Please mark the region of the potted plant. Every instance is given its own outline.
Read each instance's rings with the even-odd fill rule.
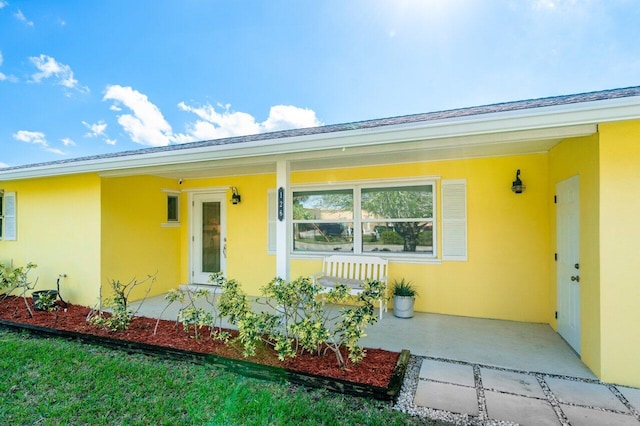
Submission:
[[[411,318],[414,314],[414,306],[415,298],[418,293],[411,281],[407,281],[403,278],[399,280],[394,281],[393,288],[393,294],[394,298],[393,311],[394,316],[401,318]]]

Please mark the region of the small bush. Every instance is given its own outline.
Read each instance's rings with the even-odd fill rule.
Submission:
[[[109,284],[115,294],[112,298],[105,298],[104,307],[112,309],[110,315],[107,315],[103,312],[102,297],[98,309],[89,314],[88,320],[91,324],[103,327],[112,332],[124,331],[129,327],[135,315],[142,304],[140,304],[135,312],[129,309],[129,297],[134,288],[149,283],[144,298],[147,296],[152,286],[155,282],[157,273],[154,275],[149,275],[140,281],[133,279],[128,284],[123,284],[118,280],[111,280]]]
[[[340,367],[345,367],[345,361],[340,351],[343,346],[347,349],[349,359],[355,364],[365,356],[365,351],[357,344],[367,326],[376,322],[378,317],[374,314],[374,303],[385,294],[384,284],[377,281],[367,281],[364,285],[364,291],[357,296],[351,296],[347,287],[341,283],[324,295],[320,293],[326,289],[316,284],[306,277],[301,277],[289,283],[277,277],[260,290],[264,298],[259,298],[258,303],[271,308],[267,311],[254,312],[251,308],[246,295],[235,280],[230,280],[223,283],[223,290],[219,301],[220,315],[229,318],[230,322],[239,328],[239,340],[243,346],[245,356],[255,355],[257,344],[265,343],[273,346],[280,360],[296,356],[298,352],[303,351],[318,355],[328,350],[333,351]],[[346,302],[353,297],[358,306],[338,309],[328,304],[341,304]]]

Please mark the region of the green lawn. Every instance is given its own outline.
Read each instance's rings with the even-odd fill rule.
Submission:
[[[283,425],[380,425],[434,424],[392,410],[390,404],[345,396],[252,379],[222,371],[210,366],[172,360],[164,360],[142,355],[132,355],[122,352],[60,339],[47,339],[0,329],[0,423],[13,425],[50,424],[148,424]]]

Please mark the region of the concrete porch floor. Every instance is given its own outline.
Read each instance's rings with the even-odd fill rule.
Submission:
[[[449,421],[456,424],[600,425],[605,424],[640,425],[640,389],[601,383],[563,339],[549,325],[424,313],[416,313],[412,319],[400,319],[387,312],[382,319],[366,330],[367,336],[361,340],[362,346],[397,351],[408,349],[412,355],[410,364],[396,408],[414,415]],[[163,295],[145,300],[137,315],[158,318],[166,305]],[[163,313],[161,318],[175,320],[179,306],[175,304]],[[224,322],[224,327],[235,328]]]
[[[596,378],[567,344],[549,325],[498,320],[483,319],[446,315],[416,312],[414,317],[410,319],[395,318],[390,310],[384,314],[383,319],[366,329],[367,336],[361,340],[362,346],[397,351],[407,349],[414,355],[468,362],[512,369],[572,376],[590,379]],[[162,314],[163,319],[175,320],[179,307],[176,302],[161,314],[167,303],[162,295],[149,298],[143,302],[138,315],[156,318]],[[230,328],[235,327],[223,321],[223,326]],[[131,307],[135,309],[139,303],[134,302]]]

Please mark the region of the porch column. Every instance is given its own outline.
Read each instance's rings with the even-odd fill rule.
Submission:
[[[288,199],[290,195],[290,162],[286,160],[278,160],[276,164],[276,182],[278,198],[278,203],[283,202],[282,206],[278,205],[278,216],[276,224],[276,276],[288,281],[290,278],[289,239],[287,236],[289,228],[289,219],[291,216],[288,210],[290,207],[290,200]],[[284,217],[280,218],[280,212],[284,212]]]

